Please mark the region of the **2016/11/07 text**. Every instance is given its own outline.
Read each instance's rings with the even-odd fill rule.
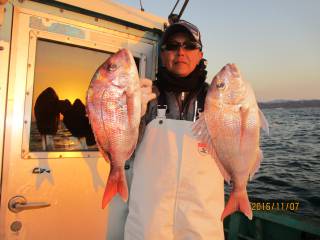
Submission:
[[[298,211],[299,209],[300,202],[298,201],[259,201],[255,202],[251,202],[251,207],[253,211]]]

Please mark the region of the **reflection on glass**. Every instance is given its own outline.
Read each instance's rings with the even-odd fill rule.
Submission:
[[[29,147],[30,151],[78,151],[97,150],[91,128],[86,114],[85,105],[86,92],[90,82],[91,78],[96,70],[110,55],[109,53],[45,40],[38,40],[37,43],[35,69],[35,74],[32,109],[32,121],[30,135],[30,143]]]

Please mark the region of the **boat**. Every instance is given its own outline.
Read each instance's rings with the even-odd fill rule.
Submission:
[[[225,236],[226,240],[320,240],[320,220],[313,219],[290,212],[280,211],[253,211],[253,217],[252,221],[239,212],[233,214],[229,217],[225,219],[224,224]]]
[[[72,0],[47,1],[43,0],[1,0],[0,11],[0,188],[1,203],[0,208],[0,239],[6,240],[39,239],[55,240],[60,239],[117,239],[108,237],[115,230],[108,225],[110,209],[103,210],[99,207],[108,173],[109,167],[91,141],[72,135],[63,121],[62,115],[58,118],[59,124],[54,126],[54,131],[41,133],[37,127],[34,111],[36,102],[40,94],[48,88],[54,90],[55,96],[52,104],[67,103],[70,108],[83,100],[90,78],[98,66],[111,54],[124,47],[132,50],[141,77],[155,78],[158,65],[159,49],[159,40],[168,20],[125,5],[105,0],[92,0],[88,1]],[[320,239],[320,223],[290,213],[255,211],[253,220],[249,221],[240,213],[235,213],[224,221],[226,240],[240,239],[293,240],[297,239],[310,240]],[[41,109],[44,111],[51,106],[49,102]],[[53,115],[55,125],[57,115]]]
[[[1,193],[0,218],[0,240],[27,239],[33,240],[42,239],[54,240],[61,239],[108,239],[114,230],[109,224],[110,209],[101,210],[101,200],[109,170],[109,165],[100,154],[89,131],[77,131],[88,123],[84,110],[85,96],[90,81],[96,69],[113,53],[122,48],[127,48],[132,52],[141,78],[154,79],[157,69],[159,50],[159,40],[168,20],[144,11],[112,1],[102,0],[93,0],[87,1],[73,0],[46,1],[42,0],[0,0],[0,7],[0,182]],[[50,122],[50,127],[42,126]]]

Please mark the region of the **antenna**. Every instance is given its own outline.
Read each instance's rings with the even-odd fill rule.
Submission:
[[[189,1],[190,0],[185,0],[185,1],[181,9],[179,14],[178,19],[180,19]]]
[[[140,9],[141,11],[145,11],[142,5],[142,1],[140,0]]]
[[[172,10],[169,16],[172,14],[173,14],[173,12],[178,4],[180,0],[177,0],[177,1]]]
[[[185,1],[181,9],[179,14],[175,14],[173,13],[177,6],[179,2],[179,0],[177,0],[177,1],[168,17],[168,20],[170,24],[172,24],[178,22],[180,19],[189,1],[190,0],[185,0]]]

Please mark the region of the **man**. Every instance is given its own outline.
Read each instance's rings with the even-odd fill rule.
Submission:
[[[201,39],[199,30],[193,25],[185,21],[181,21],[178,23],[174,24],[167,29],[162,37],[161,46],[161,51],[160,55],[163,66],[160,67],[158,73],[158,79],[155,83],[156,88],[156,92],[160,93],[160,97],[159,101],[163,104],[165,100],[168,100],[168,104],[177,104],[169,108],[167,112],[167,117],[173,119],[187,120],[192,121],[194,117],[193,111],[195,106],[194,105],[198,95],[200,94],[203,100],[208,86],[205,82],[207,72],[206,71],[203,56]],[[146,93],[150,93],[150,82],[147,80],[142,80],[142,88]],[[152,113],[152,107],[149,108],[145,118],[148,122],[154,118],[148,114]],[[148,100],[154,96],[146,94],[145,96]],[[152,106],[158,101],[155,101],[149,104]],[[142,107],[146,110],[146,105]],[[199,106],[200,110],[203,106]]]
[[[191,132],[192,121],[196,120],[198,112],[203,110],[204,100],[208,86],[205,82],[206,72],[203,57],[201,37],[198,28],[190,23],[182,20],[169,26],[164,33],[161,42],[161,57],[162,65],[159,69],[157,79],[154,83],[154,92],[157,92],[157,99],[149,101],[155,97],[151,90],[151,80],[142,80],[143,102],[142,110],[141,133],[143,137],[137,149],[133,163],[133,175],[129,200],[129,213],[126,221],[124,237],[128,240],[155,239],[224,239],[223,232],[223,225],[220,218],[224,205],[223,179],[214,161],[206,151],[205,146],[194,138]]]

